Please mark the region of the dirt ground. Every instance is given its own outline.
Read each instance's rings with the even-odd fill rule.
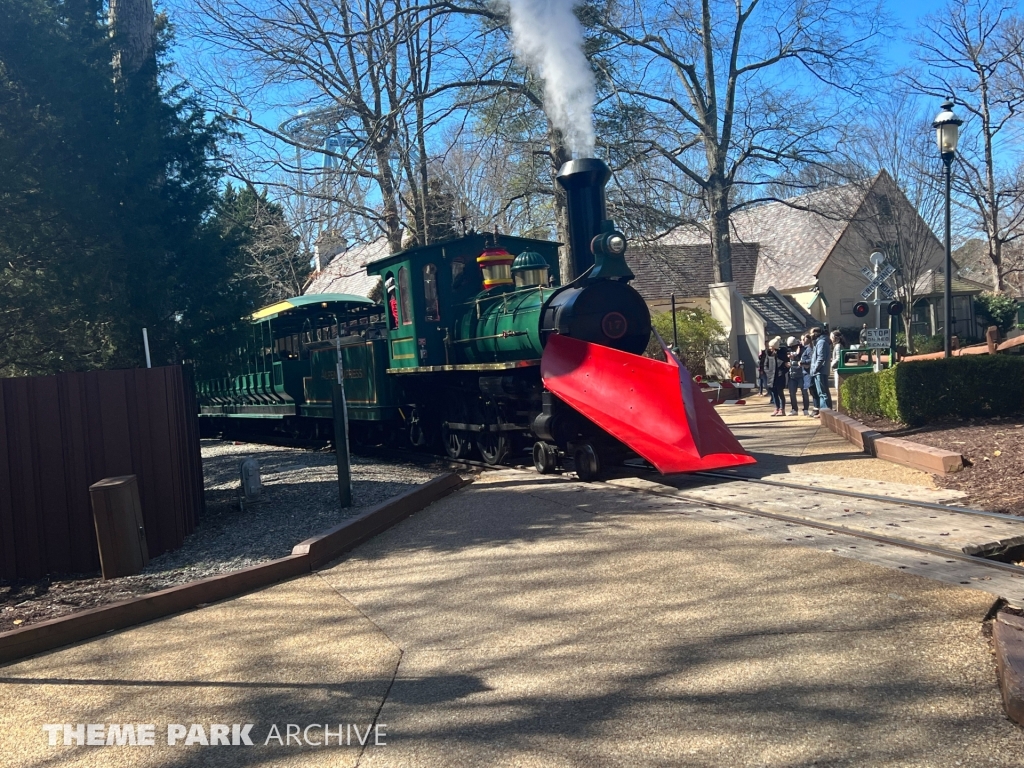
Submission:
[[[861,418],[864,423],[884,434],[959,453],[964,456],[965,466],[963,471],[946,476],[935,476],[936,485],[963,491],[968,494],[964,501],[965,505],[996,512],[1024,515],[1024,415],[983,419],[950,419],[932,423],[922,427],[910,428],[881,419]]]

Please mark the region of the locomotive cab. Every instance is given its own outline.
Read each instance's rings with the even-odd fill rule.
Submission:
[[[471,233],[463,237],[406,250],[371,263],[367,268],[368,274],[380,276],[384,284],[388,315],[389,369],[396,373],[435,372],[462,365],[498,363],[503,359],[540,359],[539,337],[533,332],[538,348],[522,347],[495,355],[493,339],[478,339],[496,333],[468,329],[497,305],[507,307],[518,299],[512,271],[514,255],[529,251],[537,257],[549,273],[557,274],[559,243],[504,235]],[[545,280],[546,297],[552,293]],[[525,316],[520,313],[517,322],[522,322]],[[520,338],[509,334],[504,339]]]

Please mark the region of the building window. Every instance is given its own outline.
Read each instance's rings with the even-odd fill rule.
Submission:
[[[884,195],[877,195],[875,199],[879,215],[880,222],[884,224],[889,224],[893,222],[893,214],[891,201],[889,197]]]
[[[399,269],[398,284],[399,297],[401,304],[401,316],[403,325],[411,324],[413,322],[412,307],[412,297],[409,276],[409,271],[405,266]]]
[[[423,317],[428,320],[441,320],[441,314],[437,304],[437,268],[432,264],[427,264],[423,269],[423,296],[427,306]]]
[[[853,307],[857,300],[855,299],[842,299],[840,302],[840,313],[843,315],[853,315]]]

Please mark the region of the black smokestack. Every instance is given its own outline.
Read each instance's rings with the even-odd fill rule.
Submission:
[[[563,165],[556,177],[560,185],[566,190],[569,233],[569,245],[576,278],[596,262],[591,249],[591,242],[601,231],[601,224],[606,219],[605,196],[604,188],[611,175],[610,168],[597,158],[583,158],[569,161]]]

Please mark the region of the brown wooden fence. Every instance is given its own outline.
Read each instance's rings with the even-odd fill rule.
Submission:
[[[204,503],[195,393],[191,368],[171,367],[61,374],[54,376],[0,379],[0,579],[33,578],[52,573],[91,573],[100,569],[88,487],[102,478],[132,474],[137,475],[150,557],[180,547],[186,535],[193,531]]]

